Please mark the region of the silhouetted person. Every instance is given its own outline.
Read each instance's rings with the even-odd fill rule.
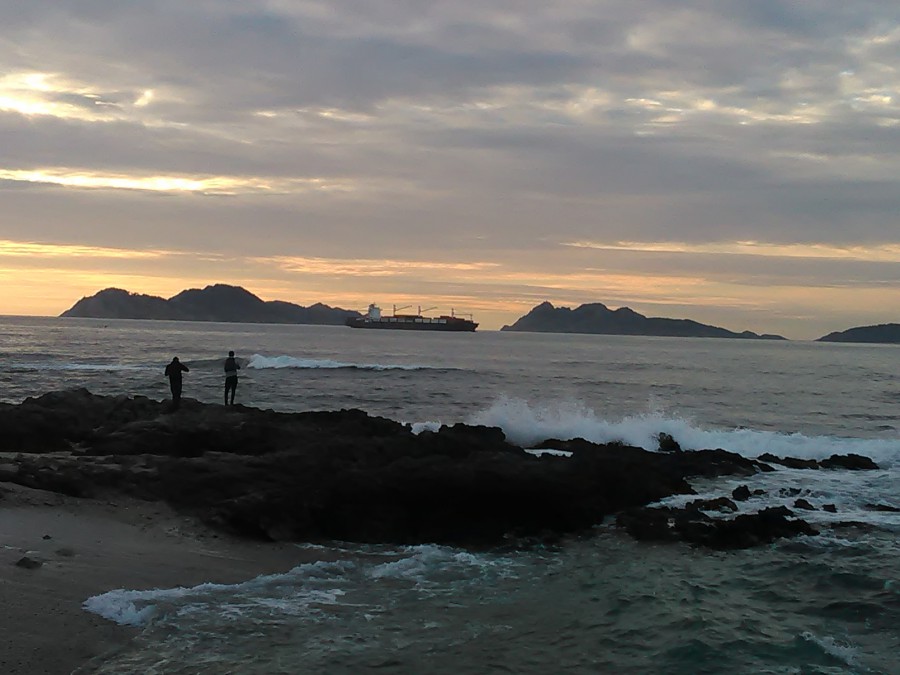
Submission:
[[[173,357],[172,362],[165,367],[165,375],[169,378],[173,404],[173,409],[178,409],[180,405],[180,401],[182,392],[182,372],[189,372],[189,368],[182,364],[177,357]]]
[[[225,378],[224,401],[225,405],[234,405],[234,399],[238,382],[238,376],[237,372],[241,366],[236,362],[233,351],[229,351],[228,356],[224,364]],[[229,391],[230,393],[230,402],[229,399]]]

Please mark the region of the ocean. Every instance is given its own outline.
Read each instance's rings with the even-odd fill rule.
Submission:
[[[526,447],[547,438],[617,441],[655,450],[657,433],[670,433],[686,450],[721,447],[753,458],[764,453],[813,459],[853,452],[873,458],[878,471],[780,469],[748,479],[725,478],[693,484],[701,495],[719,496],[746,482],[767,492],[753,507],[789,505],[800,495],[818,508],[801,514],[822,533],[743,551],[723,552],[635,542],[609,523],[550,547],[472,551],[437,545],[406,547],[332,542],[311,546],[323,561],[237,584],[137,591],[121,588],[85,600],[85,610],[144,630],[132,646],[90,672],[107,673],[774,673],[900,673],[900,513],[872,509],[874,503],[900,508],[900,346],[733,340],[479,332],[452,334],[354,330],[335,326],[293,326],[0,317],[0,399],[12,403],[56,389],[85,387],[96,393],[169,397],[163,368],[175,355],[191,369],[184,378],[184,396],[215,404],[222,398],[222,359],[233,349],[243,364],[236,402],[283,411],[361,409],[424,429],[461,422],[499,426],[511,440]],[[837,514],[820,510],[823,504],[836,504]]]

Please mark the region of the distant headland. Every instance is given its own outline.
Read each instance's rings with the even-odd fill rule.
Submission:
[[[856,327],[841,331],[833,332],[816,340],[826,342],[873,343],[900,344],[900,324],[894,323]]]
[[[783,336],[755,333],[750,331],[736,332],[686,319],[649,318],[626,307],[612,310],[600,303],[583,304],[573,310],[567,307],[555,307],[549,302],[543,302],[512,324],[502,327],[501,331],[517,331],[652,336],[683,337],[701,337],[786,340]]]
[[[62,317],[117,319],[143,319],[251,323],[303,324],[343,325],[348,318],[360,316],[359,312],[333,307],[319,303],[306,307],[283,301],[264,301],[252,293],[241,287],[215,283],[202,289],[187,289],[168,299],[156,296],[133,293],[122,289],[108,288],[88,297],[84,297],[63,313]]]

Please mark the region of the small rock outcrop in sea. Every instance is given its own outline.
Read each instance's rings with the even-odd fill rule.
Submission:
[[[728,520],[714,520],[695,506],[689,505],[681,510],[669,507],[635,509],[622,512],[617,518],[617,523],[638,540],[661,541],[672,541],[683,540],[694,544],[716,549],[732,549],[747,548],[771,542],[779,538],[801,535],[815,535],[819,532],[802,519],[790,518],[793,514],[784,507],[765,509],[753,514],[743,514]]]
[[[22,568],[31,570],[40,568],[43,564],[42,561],[34,557],[26,555],[16,561],[15,566]]]
[[[794,501],[794,508],[811,511],[816,510],[814,506],[807,500],[803,498],[800,498]]]
[[[885,504],[875,504],[869,503],[864,506],[868,509],[873,511],[889,513],[900,513],[900,507],[893,506]]]
[[[680,444],[673,438],[671,434],[665,433],[661,433],[657,436],[659,452],[679,452],[682,450]]]
[[[823,460],[805,459],[787,457],[781,458],[769,453],[762,453],[758,459],[769,464],[776,464],[795,469],[826,469],[865,470],[877,469],[878,465],[870,458],[856,454],[839,455],[835,454]]]
[[[237,534],[261,539],[305,541],[331,539],[371,542],[489,545],[589,531],[607,516],[620,513],[620,524],[638,538],[674,539],[717,548],[750,545],[812,530],[804,522],[766,512],[737,515],[730,523],[709,523],[703,509],[737,510],[731,498],[697,503],[680,513],[644,507],[669,496],[693,493],[689,477],[746,476],[773,469],[767,464],[720,449],[661,453],[619,444],[596,444],[581,440],[548,440],[541,446],[571,452],[571,457],[537,456],[509,443],[500,429],[460,424],[414,435],[409,426],[358,411],[282,413],[245,407],[204,404],[186,398],[177,412],[169,412],[169,404],[142,397],[96,396],[84,389],[46,394],[14,405],[0,403],[0,480],[77,497],[113,499],[120,495],[165,502],[181,512]],[[675,527],[661,528],[662,519],[675,521]]]
[[[732,498],[737,501],[745,501],[751,498],[751,492],[748,486],[742,485],[732,491]]]

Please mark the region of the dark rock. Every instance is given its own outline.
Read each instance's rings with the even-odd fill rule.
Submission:
[[[40,568],[43,564],[43,562],[35,558],[28,556],[24,556],[15,563],[16,566],[26,569],[35,569]]]
[[[763,453],[758,459],[765,462],[782,465],[788,468],[799,469],[819,469],[819,464],[816,460],[810,459],[791,458],[791,457],[780,458],[769,453]]]
[[[691,510],[716,511],[725,511],[734,512],[738,510],[736,504],[731,500],[725,497],[719,497],[719,498],[707,500],[694,500],[687,503],[685,508]]]
[[[744,501],[748,500],[751,496],[750,490],[747,485],[742,485],[732,491],[732,498],[737,501]]]
[[[124,495],[167,504],[217,527],[256,539],[301,540],[334,539],[367,542],[417,543],[434,542],[462,545],[502,544],[511,541],[547,541],[566,533],[588,532],[608,515],[653,503],[675,494],[692,494],[689,477],[751,476],[767,466],[721,449],[666,453],[650,452],[620,443],[596,444],[584,440],[548,441],[541,445],[571,452],[572,457],[534,456],[507,442],[501,429],[458,425],[416,435],[407,426],[354,409],[329,412],[281,413],[242,406],[225,407],[184,399],[177,414],[165,415],[166,404],[141,397],[104,397],[79,390],[47,394],[16,405],[0,405],[0,448],[19,450],[0,479],[43,490],[110,501]],[[673,536],[702,544],[708,540],[705,515],[696,508],[673,514]],[[725,497],[712,508],[737,509]],[[653,529],[658,525],[634,522],[632,530]]]
[[[820,462],[820,467],[829,469],[836,468],[852,470],[877,470],[879,467],[874,461],[867,457],[851,453],[846,455],[839,455],[835,454],[828,458]]]
[[[874,504],[870,503],[865,505],[867,509],[880,512],[900,513],[900,508],[893,506],[885,504]]]
[[[816,510],[814,506],[808,501],[805,499],[801,498],[796,500],[795,499],[793,506],[796,508],[804,510]]]
[[[817,535],[818,531],[803,520],[789,520],[790,511],[783,508],[766,509],[754,514],[740,515],[731,520],[714,520],[699,511],[679,510],[666,507],[653,508],[636,508],[621,513],[617,518],[617,526],[624,528],[633,538],[644,541],[670,541],[683,540],[693,544],[716,549],[742,549],[768,543],[780,538],[802,535]]]
[[[822,510],[831,513],[836,513],[837,509],[835,504],[826,504],[822,506]]]
[[[673,512],[671,508],[636,508],[620,512],[616,518],[616,525],[626,530],[630,536],[640,541],[677,541]]]
[[[659,433],[657,438],[658,440],[658,449],[662,452],[681,452],[682,449],[679,443],[668,433]]]
[[[862,532],[872,532],[877,530],[877,528],[874,524],[858,521],[843,521],[831,524],[831,528],[839,530],[848,529],[856,530]]]

